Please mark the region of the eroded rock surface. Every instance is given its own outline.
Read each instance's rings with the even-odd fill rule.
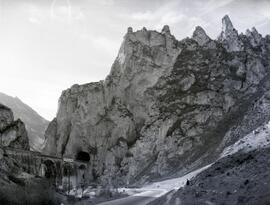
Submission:
[[[13,111],[12,113],[11,109],[1,104],[0,105],[0,142],[1,146],[6,146],[14,148],[29,150],[29,141],[25,127],[24,123],[19,119],[15,121],[14,120]]]
[[[43,118],[36,112],[30,107],[21,101],[19,98],[10,96],[3,93],[0,93],[0,103],[8,107],[13,110],[14,118],[15,120],[20,119],[25,123],[25,126],[28,134],[29,140],[29,142],[31,150],[37,151],[41,151],[42,145],[43,147],[44,138],[44,134],[49,122]]]
[[[135,32],[129,28],[110,73],[104,81],[82,85],[75,85],[63,92],[59,100],[59,108],[56,118],[50,125],[46,133],[47,143],[44,153],[74,158],[81,152],[89,153],[93,179],[104,181],[106,177],[116,179],[117,183],[123,183],[127,184],[158,177],[171,176],[186,172],[210,161],[226,146],[234,142],[241,136],[270,119],[267,108],[269,106],[268,93],[270,86],[268,82],[270,61],[270,36],[262,37],[253,30],[249,35],[238,35],[227,15],[222,19],[223,29],[219,39],[215,40],[210,39],[201,27],[197,27],[192,38],[187,38],[179,41],[171,34],[168,26],[164,27],[161,33],[144,29]],[[253,121],[247,117],[254,114],[255,110],[265,112],[264,119]],[[118,176],[122,181],[117,180]]]
[[[243,43],[239,38],[238,32],[234,27],[228,15],[227,15],[223,17],[222,22],[222,31],[220,35],[219,40],[220,41],[223,43],[225,48],[229,51],[242,51],[243,49]]]

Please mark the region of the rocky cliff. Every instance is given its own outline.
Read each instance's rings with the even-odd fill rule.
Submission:
[[[150,31],[145,28],[135,32],[129,28],[110,73],[104,81],[82,85],[75,85],[63,92],[59,100],[59,109],[56,117],[50,124],[45,135],[47,142],[44,153],[81,159],[82,154],[89,155],[94,180],[103,180],[112,176],[121,178],[122,182],[126,184],[157,178],[179,175],[213,160],[223,148],[233,143],[241,137],[270,119],[269,107],[270,93],[269,73],[270,59],[270,36],[262,37],[255,28],[247,30],[246,34],[239,34],[227,15],[222,20],[222,32],[217,40],[212,40],[201,27],[196,27],[193,36],[179,41],[171,34],[168,26],[164,26],[162,32]]]
[[[30,107],[24,103],[18,98],[9,96],[3,93],[0,93],[0,103],[12,109],[12,110],[14,114],[14,119],[21,119],[25,124],[28,133],[30,146],[32,150],[40,151],[42,146],[43,146],[45,130],[46,130],[49,123],[48,121],[43,118],[36,112]]]
[[[14,148],[29,150],[30,149],[29,145],[29,141],[26,129],[24,123],[19,119],[15,121],[14,120],[13,111],[12,113],[11,109],[1,104],[0,105],[0,145],[5,147],[6,146]]]

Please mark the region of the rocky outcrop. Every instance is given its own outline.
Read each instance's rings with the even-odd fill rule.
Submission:
[[[1,146],[6,146],[14,148],[29,150],[29,142],[26,129],[24,123],[19,119],[15,121],[14,120],[13,111],[12,113],[11,109],[1,104],[0,105],[0,134]]]
[[[28,133],[29,138],[29,142],[31,150],[40,151],[43,145],[44,139],[44,134],[49,122],[43,118],[36,112],[30,107],[24,103],[18,98],[9,96],[3,93],[0,93],[0,103],[12,109],[12,110],[14,114],[14,119],[21,119],[25,124],[26,129]]]
[[[255,121],[247,119],[256,110],[267,110],[268,102],[267,92],[270,88],[268,81],[270,61],[269,57],[270,49],[270,40],[268,36],[260,39],[255,33],[251,35],[238,35],[227,15],[222,19],[223,29],[219,39],[215,40],[210,39],[201,27],[197,27],[192,38],[187,38],[179,41],[171,34],[168,26],[164,26],[161,33],[154,31],[149,31],[145,28],[135,32],[129,28],[110,73],[104,81],[82,85],[75,85],[63,92],[59,100],[59,108],[56,118],[51,124],[46,133],[47,143],[44,152],[48,154],[76,158],[79,152],[89,153],[92,169],[93,179],[100,179],[113,176],[115,180],[119,176],[123,183],[132,183],[158,177],[171,176],[186,172],[212,160],[224,147],[238,139],[242,134],[270,119],[270,115],[265,112],[264,119]]]
[[[195,30],[192,37],[200,46],[208,46],[208,48],[210,47],[215,48],[215,44],[216,45],[213,40],[210,39],[210,38],[203,29],[202,27],[198,26],[195,29]]]
[[[219,37],[219,41],[223,43],[225,48],[230,52],[235,51],[239,51],[243,50],[243,44],[241,40],[239,38],[237,30],[234,27],[228,15],[227,15],[223,17],[222,22],[222,31]]]
[[[249,28],[246,32],[246,35],[249,39],[249,41],[253,47],[259,46],[261,42],[263,39],[261,33],[260,35],[254,26],[250,32]]]

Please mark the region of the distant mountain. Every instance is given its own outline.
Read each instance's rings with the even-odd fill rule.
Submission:
[[[44,133],[48,125],[48,121],[46,120],[30,107],[24,103],[18,98],[9,96],[3,93],[0,93],[0,103],[1,103],[7,106],[13,110],[14,114],[14,118],[17,119],[19,118],[25,123],[29,138],[29,141],[31,149],[38,151],[41,149],[44,139]]]

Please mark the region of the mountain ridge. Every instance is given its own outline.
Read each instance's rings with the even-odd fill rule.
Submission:
[[[129,27],[110,73],[104,81],[80,85],[75,85],[63,92],[59,100],[59,107],[57,115],[46,133],[47,144],[44,150],[46,154],[75,158],[78,153],[83,152],[88,154],[91,160],[93,180],[105,184],[113,175],[117,184],[131,184],[174,175],[180,175],[204,165],[209,164],[227,146],[235,142],[242,136],[269,120],[268,102],[268,92],[270,85],[267,81],[270,67],[270,35],[263,37],[254,29],[245,35],[237,32],[227,15],[222,20],[222,29],[220,37],[216,40],[212,40],[200,26],[196,28],[192,38],[186,38],[179,41],[171,34],[168,26],[164,26],[161,32],[148,30],[144,28],[135,32]],[[264,118],[257,120],[247,119],[251,115],[258,119],[253,110],[263,111]]]

